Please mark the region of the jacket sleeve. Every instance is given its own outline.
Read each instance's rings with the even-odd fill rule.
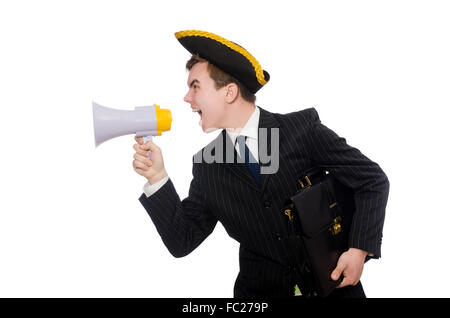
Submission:
[[[146,210],[153,222],[164,243],[170,252],[175,257],[182,257],[188,255],[206,239],[212,232],[217,224],[217,220],[205,205],[204,191],[202,191],[201,176],[199,164],[193,163],[193,178],[191,182],[188,197],[181,201],[170,178],[160,189],[148,198],[143,192],[139,200]]]
[[[374,258],[379,258],[381,255],[381,247],[382,233],[389,190],[389,181],[386,175],[377,163],[372,161],[364,155],[357,149],[348,145],[346,140],[321,123],[318,113],[314,108],[311,108],[310,115],[311,124],[310,128],[311,154],[313,160],[315,164],[328,169],[335,174],[336,178],[341,182],[355,191],[355,211],[349,237],[349,247],[359,248],[368,252]]]

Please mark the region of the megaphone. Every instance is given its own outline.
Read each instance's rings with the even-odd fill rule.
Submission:
[[[143,137],[144,143],[152,139],[153,136],[160,136],[162,132],[170,130],[172,119],[170,110],[166,109],[161,109],[159,105],[145,106],[141,106],[137,107],[133,110],[121,110],[105,107],[93,102],[93,115],[95,142],[95,147],[108,140],[117,137],[129,134],[134,134],[138,137]]]

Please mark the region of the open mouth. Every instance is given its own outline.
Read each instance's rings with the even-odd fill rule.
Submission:
[[[200,118],[199,123],[198,123],[201,127],[202,125],[202,111],[198,109],[194,109],[191,111],[196,112],[199,114]]]

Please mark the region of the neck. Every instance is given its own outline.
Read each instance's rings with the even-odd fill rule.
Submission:
[[[245,125],[255,110],[255,103],[250,103],[245,102],[238,105],[233,105],[230,109],[227,117],[228,119],[226,124],[224,128],[228,131],[231,132],[239,133]]]

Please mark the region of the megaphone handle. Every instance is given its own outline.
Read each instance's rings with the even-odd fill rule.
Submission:
[[[143,136],[143,140],[144,144],[148,141],[152,141],[152,135],[148,135],[150,136]],[[149,149],[149,155],[148,159],[150,159],[151,155],[151,151]]]

